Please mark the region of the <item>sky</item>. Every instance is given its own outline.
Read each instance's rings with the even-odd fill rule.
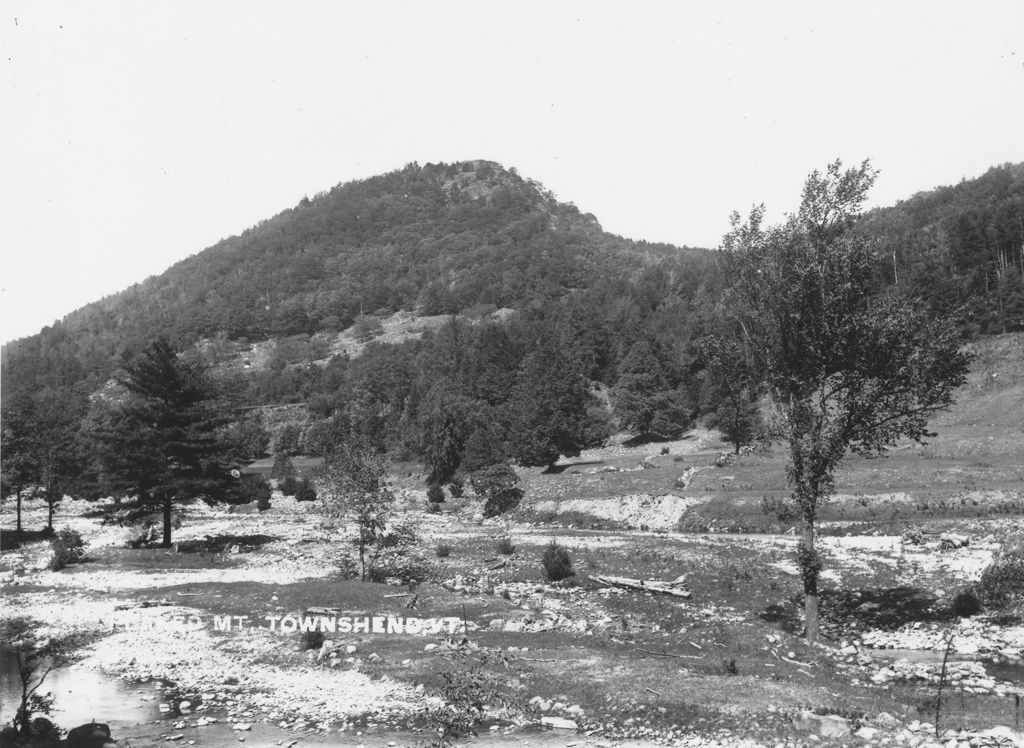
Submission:
[[[420,163],[484,158],[512,167],[598,218],[604,229],[630,238],[714,248],[728,228],[729,215],[763,202],[775,221],[796,207],[805,175],[839,157],[848,165],[870,158],[880,174],[867,206],[888,205],[915,193],[980,175],[995,164],[1024,161],[1024,1],[832,2],[686,2],[382,2],[152,1],[28,2],[7,0],[0,18],[0,342],[32,334],[77,308],[128,287],[333,185]]]

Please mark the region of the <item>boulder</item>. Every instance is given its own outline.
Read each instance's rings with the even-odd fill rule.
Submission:
[[[851,734],[851,728],[848,720],[834,715],[818,715],[808,710],[801,710],[794,719],[794,727],[800,730],[810,732],[824,738],[842,738]]]
[[[873,720],[874,724],[883,729],[890,730],[894,730],[900,727],[901,723],[898,719],[888,712],[880,712]]]
[[[969,537],[952,533],[947,533],[940,535],[939,546],[941,550],[951,550],[969,545]]]
[[[112,741],[110,728],[107,724],[94,722],[88,724],[84,724],[72,729],[68,733],[66,741],[67,748],[101,748]]]
[[[545,716],[541,718],[542,726],[559,729],[577,730],[577,723],[572,720],[559,717]]]

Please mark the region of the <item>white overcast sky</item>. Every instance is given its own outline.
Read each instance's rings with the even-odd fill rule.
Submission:
[[[976,176],[997,163],[1024,161],[1024,1],[980,2],[682,2],[301,2],[36,2],[4,2],[0,23],[1,243],[0,341],[31,334],[76,308],[122,289],[335,184],[399,168],[405,164],[484,158],[512,166],[598,218],[605,229],[628,237],[714,247],[727,229],[729,213],[764,201],[774,217],[795,207],[804,176],[839,156],[849,164],[870,157],[881,172],[870,204],[888,204],[922,190]]]

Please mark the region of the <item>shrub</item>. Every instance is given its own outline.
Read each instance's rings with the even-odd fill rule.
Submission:
[[[428,488],[427,493],[427,498],[430,503],[438,504],[445,501],[445,495],[440,485],[436,483],[432,483]]]
[[[797,508],[793,502],[787,498],[766,495],[761,498],[760,506],[762,513],[768,516],[774,516],[782,523],[790,523],[796,521],[799,517]]]
[[[518,485],[519,478],[513,469],[505,463],[499,463],[481,469],[475,472],[469,477],[474,490],[477,494],[486,497],[482,512],[485,517],[494,517],[505,513],[517,507],[523,498],[524,492]]]
[[[441,511],[440,505],[432,502],[428,502],[426,509],[427,513],[434,514],[439,514]]]
[[[292,474],[281,479],[278,483],[278,487],[282,494],[288,496],[295,496],[298,490],[299,482],[296,476]]]
[[[461,498],[464,493],[464,484],[461,478],[457,477],[453,477],[449,482],[448,489],[452,498]]]
[[[49,566],[51,570],[58,571],[70,564],[80,563],[84,557],[84,542],[79,532],[66,528],[59,531],[50,541],[53,553]]]
[[[444,544],[442,543],[437,545],[435,549],[436,556],[440,558],[447,558],[451,553],[452,549],[450,545]]]
[[[514,554],[516,549],[511,539],[507,537],[502,537],[497,544],[497,549],[500,555],[510,555]]]
[[[486,517],[495,517],[515,509],[520,503],[523,497],[523,490],[515,486],[513,486],[495,492],[486,498],[483,508],[483,515]]]
[[[575,575],[568,549],[553,540],[545,549],[541,560],[545,577],[550,582],[556,582],[566,579]]]
[[[979,596],[988,604],[999,606],[1018,599],[1024,599],[1024,547],[1018,547],[1006,552],[1001,553],[983,572],[977,586]]]
[[[481,647],[465,637],[455,648],[440,648],[442,661],[439,673],[443,683],[441,690],[442,704],[427,708],[424,714],[430,731],[434,736],[431,745],[438,748],[453,746],[455,741],[470,735],[476,736],[487,720],[492,717],[494,711],[520,709],[524,707],[514,693],[509,693],[509,676],[519,672],[513,657],[499,648],[489,649]]]
[[[903,532],[901,538],[903,543],[910,545],[922,545],[925,541],[924,532],[918,527],[910,527]]]
[[[981,612],[983,606],[975,589],[969,586],[961,589],[956,592],[950,602],[950,612],[954,615],[960,617],[969,617],[977,614]]]
[[[301,646],[305,650],[318,650],[322,648],[325,638],[323,631],[318,628],[301,632],[300,639]]]
[[[295,493],[296,500],[302,502],[315,501],[318,497],[315,488],[312,483],[308,478],[302,478],[298,483]]]
[[[271,487],[269,482],[264,476],[256,474],[248,474],[241,477],[238,489],[240,503],[250,503],[255,501],[259,509],[261,500],[264,500],[268,509],[271,495]]]
[[[265,512],[271,508],[271,497],[269,492],[259,496],[256,501],[256,506],[259,512]]]

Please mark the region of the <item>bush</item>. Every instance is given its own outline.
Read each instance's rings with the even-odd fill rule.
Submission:
[[[1001,553],[983,572],[977,586],[979,595],[987,604],[998,606],[1004,605],[1015,600],[1024,599],[1024,547],[1018,547],[1006,552]]]
[[[487,498],[484,504],[482,513],[486,517],[495,517],[515,509],[520,503],[523,497],[523,492],[520,488],[513,486],[495,492]]]
[[[444,544],[438,544],[435,550],[436,556],[440,558],[447,558],[451,553],[452,549],[450,545]]]
[[[918,527],[910,527],[903,532],[901,538],[903,543],[910,545],[922,545],[925,541],[925,537],[923,531]]]
[[[241,477],[238,489],[240,503],[249,503],[256,502],[259,509],[260,502],[264,501],[267,509],[268,508],[271,495],[271,487],[269,482],[264,476],[256,474],[248,474]]]
[[[304,502],[315,501],[318,497],[315,489],[311,481],[307,478],[303,478],[298,483],[295,493],[295,498],[297,501]]]
[[[281,479],[278,483],[278,487],[284,496],[296,496],[299,486],[299,482],[296,476],[292,474]]]
[[[553,540],[546,548],[541,559],[545,578],[550,582],[556,582],[566,579],[575,575],[568,550]]]
[[[785,524],[794,522],[800,517],[796,505],[789,499],[770,495],[766,495],[761,498],[760,506],[762,513],[768,516],[774,516],[781,522]]]
[[[502,537],[497,544],[497,549],[500,555],[510,555],[514,554],[516,549],[511,539],[507,537]]]
[[[256,501],[256,506],[259,512],[265,512],[271,508],[271,497],[269,492],[259,496]]]
[[[966,587],[957,591],[950,602],[950,612],[954,615],[960,617],[969,617],[977,614],[981,612],[983,606],[976,591],[973,587]]]
[[[58,571],[70,564],[80,563],[84,558],[84,542],[79,532],[66,528],[59,531],[50,541],[53,552],[53,556],[48,567],[54,571]]]
[[[482,512],[485,517],[494,517],[505,513],[517,507],[523,498],[524,492],[518,485],[519,478],[513,469],[505,463],[499,463],[481,469],[471,474],[470,480],[474,490],[478,495],[485,497],[485,501]]]
[[[305,650],[318,650],[322,648],[325,638],[323,631],[319,629],[314,629],[301,632],[300,639],[301,646]]]
[[[445,495],[440,485],[436,483],[432,483],[428,488],[427,493],[427,498],[430,503],[437,504],[441,503],[445,501]]]
[[[454,477],[449,481],[448,488],[451,498],[461,498],[464,493],[464,485],[462,480],[458,477]]]

